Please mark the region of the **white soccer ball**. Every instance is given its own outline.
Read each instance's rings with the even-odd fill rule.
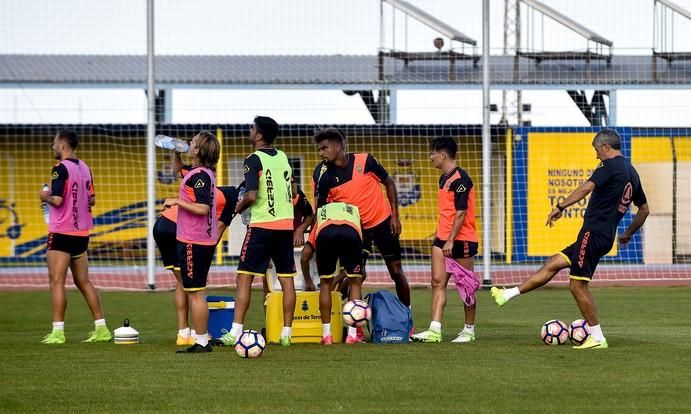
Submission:
[[[544,343],[548,345],[560,345],[564,344],[568,341],[569,337],[569,332],[567,327],[565,323],[559,320],[549,320],[542,325],[541,332],[541,338]]]
[[[590,335],[590,327],[587,321],[583,319],[577,319],[572,322],[569,327],[569,337],[572,342],[577,345],[582,345],[585,341]]]
[[[266,344],[264,337],[259,332],[252,330],[244,330],[242,333],[235,346],[236,353],[243,358],[258,358],[263,354]]]
[[[356,299],[346,303],[343,307],[342,313],[344,322],[349,326],[356,327],[361,327],[369,321],[371,317],[371,309],[366,301],[358,299]]]

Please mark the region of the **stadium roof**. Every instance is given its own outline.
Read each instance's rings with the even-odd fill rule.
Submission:
[[[411,61],[406,65],[402,59],[383,57],[384,67],[381,81],[377,55],[316,55],[294,56],[257,55],[253,56],[157,56],[156,61],[157,88],[182,88],[311,89],[375,89],[383,87],[406,89],[481,89],[482,59],[476,65],[470,60],[457,60],[452,63],[442,55],[438,61]],[[620,55],[612,57],[611,63],[595,58],[589,62],[580,58],[538,61],[521,58],[517,67],[514,66],[514,56],[491,56],[490,61],[490,80],[494,89],[568,89],[631,89],[635,88],[656,89],[673,88],[686,89],[691,87],[691,61],[683,59],[671,61],[645,56]],[[146,88],[146,55],[0,55],[0,88],[90,88]]]

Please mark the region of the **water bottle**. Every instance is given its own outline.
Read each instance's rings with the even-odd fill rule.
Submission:
[[[249,225],[251,220],[251,210],[249,207],[240,213],[241,214],[241,218],[243,225]],[[238,202],[242,200],[245,193],[245,187],[240,187],[238,193]]]
[[[189,146],[187,142],[183,140],[159,134],[155,136],[154,141],[155,145],[161,148],[175,151],[179,153],[187,153],[189,149]]]
[[[49,206],[47,202],[42,202],[41,205],[41,209],[44,219],[45,223],[48,224],[50,220],[49,219]],[[50,188],[48,184],[44,184],[42,188],[42,191],[47,192],[45,191],[49,191]]]

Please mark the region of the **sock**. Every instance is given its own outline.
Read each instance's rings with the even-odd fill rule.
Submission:
[[[322,324],[322,336],[325,337],[331,335],[331,323],[324,323],[326,324]]]
[[[602,332],[601,326],[599,324],[590,327],[590,333],[595,341],[600,342],[602,342],[605,338]]]
[[[435,332],[440,332],[442,331],[442,327],[441,322],[437,321],[431,321],[429,327],[429,329]]]
[[[347,336],[356,337],[357,337],[357,329],[358,328],[349,326]]]
[[[291,337],[292,335],[292,327],[287,327],[285,326],[282,328],[281,337]]]
[[[515,287],[507,289],[503,292],[504,296],[507,300],[510,300],[515,297],[520,295],[521,293],[518,288],[519,287]]]
[[[197,334],[195,330],[194,329],[190,329],[190,336],[195,337],[196,337]]]
[[[64,331],[64,321],[57,321],[59,322],[54,322],[52,323],[53,329],[53,331]]]
[[[231,336],[235,337],[238,340],[243,330],[243,324],[238,324],[234,322],[233,321],[232,326],[230,332]]]
[[[107,326],[106,325],[106,321],[104,317],[103,319],[99,319],[94,321],[95,326],[96,328],[104,326],[103,327]]]
[[[203,334],[200,335],[200,334],[195,335],[195,342],[200,345],[205,347],[207,346],[209,342],[208,335],[207,333],[203,333]]]
[[[474,334],[475,328],[475,326],[473,325],[465,324],[463,330],[469,333]]]
[[[191,332],[189,327],[185,327],[187,328],[181,329],[178,331],[178,335],[183,338],[188,338],[191,336]]]

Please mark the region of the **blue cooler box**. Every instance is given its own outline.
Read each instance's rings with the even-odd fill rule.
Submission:
[[[207,296],[207,300],[209,312],[209,316],[208,325],[209,333],[213,339],[219,338],[227,332],[230,331],[234,317],[234,309],[235,305],[234,298],[229,296]]]

